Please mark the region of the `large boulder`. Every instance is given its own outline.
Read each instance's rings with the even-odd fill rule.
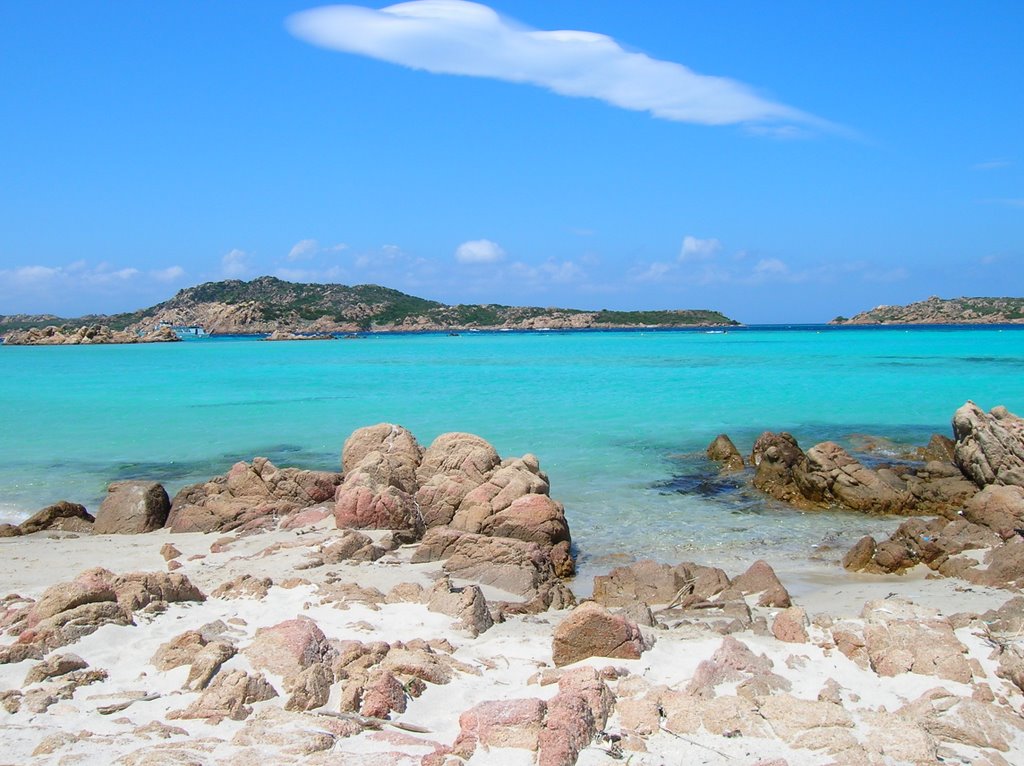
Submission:
[[[449,524],[453,528],[475,533],[482,531],[490,518],[510,507],[515,500],[530,494],[548,495],[550,487],[547,476],[540,470],[538,459],[532,453],[519,458],[506,460],[488,476],[486,481],[467,493]]]
[[[556,628],[553,639],[552,652],[553,662],[557,667],[595,656],[626,659],[638,659],[647,646],[638,626],[624,616],[613,614],[596,602],[585,602],[579,606]]]
[[[483,484],[492,471],[500,465],[501,461],[497,451],[487,442],[478,436],[462,433],[447,433],[437,437],[425,452],[417,474],[420,486],[415,496],[427,528],[449,524],[468,493]]]
[[[750,461],[756,470],[753,481],[754,486],[778,500],[790,503],[800,507],[810,507],[814,505],[808,501],[794,479],[794,470],[805,460],[805,456],[795,438],[787,432],[763,432],[753,445]]]
[[[953,419],[953,429],[956,441],[954,449],[954,461],[964,474],[982,488],[990,484],[1024,486],[1024,420],[1008,411],[1004,406],[995,407],[987,414],[969,400],[955,412]]]
[[[380,424],[356,430],[345,443],[342,459],[346,477],[335,493],[335,517],[338,527],[346,528],[408,529],[420,534],[423,529],[423,518],[414,496],[418,488],[416,472],[422,458],[422,450],[411,433],[400,426],[389,424]]]
[[[170,511],[170,501],[164,488],[160,483],[141,481],[123,481],[111,483],[108,487],[108,492],[99,509],[93,529],[94,534],[136,534],[149,532],[163,527]]]
[[[345,474],[349,474],[362,464],[370,456],[376,453],[389,458],[389,468],[397,485],[408,492],[414,492],[417,484],[416,473],[423,456],[423,451],[411,432],[401,426],[388,423],[360,428],[353,432],[344,444],[342,454],[342,469]],[[373,462],[381,462],[376,457]]]
[[[562,504],[545,495],[537,494],[527,494],[512,501],[509,506],[487,519],[482,526],[482,531],[486,534],[498,537],[508,537],[538,544],[544,547],[549,548],[560,543],[571,543],[570,536]]]
[[[547,551],[537,544],[503,537],[491,537],[444,528],[435,528],[428,531],[412,558],[413,564],[431,561],[443,561],[443,570],[454,577],[488,585],[525,598],[531,598],[545,585],[554,582],[558,577]]]

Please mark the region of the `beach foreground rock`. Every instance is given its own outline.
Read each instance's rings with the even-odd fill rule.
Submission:
[[[132,481],[110,483],[107,496],[101,505],[92,530],[94,534],[135,534],[153,531],[164,526],[170,511],[170,501],[163,486],[155,482]]]
[[[813,578],[802,577],[792,596],[768,561],[756,561],[736,577],[711,564],[640,561],[595,577],[592,600],[578,606],[564,579],[572,570],[568,525],[534,456],[503,460],[479,437],[451,433],[424,451],[406,430],[386,424],[363,431],[345,447],[342,474],[281,469],[262,459],[236,464],[226,475],[184,490],[175,499],[179,525],[209,526],[215,536],[175,529],[174,515],[163,530],[114,537],[55,533],[0,540],[0,569],[14,591],[0,601],[0,717],[11,762],[233,763],[453,766],[488,762],[568,766],[617,760],[637,763],[726,762],[768,764],[1015,763],[1024,751],[1024,649],[1021,599],[1000,599],[981,586],[958,590],[949,581],[854,578],[813,589]],[[984,545],[995,551],[987,572],[1024,572],[1018,487],[993,484],[970,501],[962,517],[906,520],[901,539],[916,556],[947,556],[938,570],[960,567]],[[422,519],[390,529],[337,527],[339,496],[352,476],[375,497],[392,490],[436,503]],[[864,561],[908,559],[874,542],[857,548]],[[124,563],[124,575],[107,569],[68,569],[87,558]],[[855,602],[845,593],[852,588],[866,594]],[[41,564],[25,569],[21,556]]]

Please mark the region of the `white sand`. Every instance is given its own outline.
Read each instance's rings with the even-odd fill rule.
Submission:
[[[453,657],[480,673],[459,673],[448,685],[432,685],[396,719],[429,729],[426,735],[387,729],[338,740],[330,754],[340,763],[393,763],[416,763],[438,743],[450,745],[459,733],[459,714],[480,701],[524,697],[551,698],[558,686],[537,684],[538,671],[551,667],[551,636],[566,612],[511,618],[475,638],[453,626],[453,619],[416,604],[321,603],[318,588],[330,578],[386,592],[400,582],[418,582],[428,588],[441,569],[438,564],[409,565],[410,548],[402,549],[374,563],[342,564],[299,571],[316,543],[339,533],[328,521],[301,532],[281,531],[231,539],[226,551],[209,553],[219,535],[153,533],[145,535],[96,537],[46,533],[0,540],[0,591],[38,599],[51,584],[70,580],[84,570],[99,565],[116,572],[166,570],[160,547],[169,541],[181,551],[182,572],[206,593],[242,573],[272,577],[276,584],[297,576],[312,582],[292,588],[273,587],[264,599],[208,599],[203,603],[174,604],[162,615],[137,617],[137,626],[106,626],[57,652],[72,652],[109,673],[108,680],[78,689],[73,697],[37,714],[0,712],[4,741],[0,763],[112,763],[135,752],[133,763],[164,763],[156,757],[167,748],[208,748],[194,757],[201,763],[305,762],[274,750],[246,750],[230,742],[245,722],[167,721],[168,712],[185,708],[199,693],[181,691],[188,666],[161,673],[148,662],[160,645],[183,632],[220,619],[230,625],[232,638],[243,649],[258,629],[302,615],[313,618],[330,639],[385,640],[446,639],[456,648]],[[814,700],[829,678],[840,682],[852,713],[896,709],[938,685],[969,698],[973,687],[911,672],[884,678],[860,667],[835,649],[824,648],[826,633],[812,625],[810,643],[788,644],[748,631],[735,635],[756,653],[769,656],[775,672],[789,680],[795,697]],[[798,571],[779,571],[780,578],[807,613],[857,619],[865,601],[897,594],[948,613],[985,611],[1009,600],[1011,593],[925,577],[924,571],[889,577],[854,575],[816,563]],[[750,764],[760,758],[782,757],[792,766],[832,763],[826,752],[795,748],[778,739],[727,738],[702,732],[681,737],[663,731],[646,738],[647,752],[628,753],[631,764]],[[657,643],[638,660],[587,659],[593,667],[618,666],[654,685],[685,688],[698,666],[722,644],[721,635],[650,629]],[[988,682],[1017,711],[1021,706],[1020,691],[996,677],[990,646],[968,628],[957,633],[989,677]],[[535,755],[526,750],[477,752],[470,764],[533,764]],[[33,661],[0,666],[0,690],[20,688]],[[187,730],[188,737],[143,739],[135,730],[157,720]],[[160,697],[109,716],[98,715],[97,706],[155,692]],[[605,751],[609,744],[596,741],[579,756],[585,766],[615,763]],[[74,734],[76,739],[34,759],[31,754],[45,737],[58,732]],[[1024,736],[1015,739],[1006,761],[1024,763]],[[224,669],[252,670],[241,652],[224,665]],[[964,758],[975,758],[980,751],[946,744]],[[336,684],[326,709],[337,710],[341,684]],[[256,704],[256,710],[283,705],[284,697]],[[388,760],[383,753],[404,753],[406,759]],[[770,620],[777,609],[755,609]],[[489,599],[512,596],[489,589]],[[608,729],[620,725],[614,715]]]

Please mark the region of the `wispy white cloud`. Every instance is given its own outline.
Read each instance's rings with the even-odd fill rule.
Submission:
[[[679,255],[674,261],[661,260],[637,264],[627,275],[628,280],[635,283],[666,283],[702,287],[717,285],[753,286],[768,284],[833,284],[843,279],[860,279],[867,282],[893,282],[907,279],[911,273],[902,266],[881,269],[865,261],[833,261],[795,266],[776,256],[757,256],[746,250],[739,250],[729,255],[725,254],[723,244],[717,239],[704,239],[686,236]]]
[[[455,257],[458,262],[465,264],[481,264],[498,262],[505,258],[506,254],[505,250],[497,243],[487,239],[481,239],[464,242],[455,249]]]
[[[248,253],[236,248],[230,251],[221,258],[221,268],[224,276],[230,278],[243,278],[250,274],[250,257]]]
[[[1003,158],[1000,158],[976,163],[970,167],[972,170],[981,171],[986,171],[1002,169],[1012,166],[1014,164],[1011,160]]]
[[[176,265],[163,269],[150,271],[151,276],[158,281],[163,282],[171,282],[180,279],[185,275],[185,270],[181,267]]]
[[[753,273],[754,277],[772,277],[789,275],[789,267],[781,260],[777,258],[765,258],[758,261],[754,266]]]
[[[751,86],[728,78],[698,74],[682,64],[627,50],[610,36],[587,31],[534,29],[502,16],[486,5],[458,0],[415,0],[377,10],[353,5],[324,6],[289,16],[286,27],[298,38],[323,47],[366,56],[433,73],[474,76],[535,85],[565,96],[595,98],[620,108],[646,112],[660,119],[709,125],[760,124],[790,133],[789,125],[835,130],[824,120],[759,95]]]
[[[311,257],[317,250],[319,246],[316,239],[303,239],[292,246],[287,256],[287,260],[294,261]]]
[[[661,262],[652,262],[642,268],[633,275],[633,280],[639,282],[660,282],[677,269],[676,264]]]
[[[1019,208],[1024,208],[1024,198],[995,198],[991,199],[980,200],[984,204],[989,204]]]
[[[686,235],[683,240],[679,256],[679,261],[696,260],[706,260],[712,258],[720,251],[722,246],[720,241],[714,238],[702,239],[690,235]]]
[[[54,266],[38,264],[26,265],[0,270],[0,298],[7,307],[20,306],[17,310],[33,313],[47,311],[67,316],[85,312],[109,311],[103,306],[111,301],[122,301],[127,297],[136,300],[164,297],[168,283],[184,277],[185,271],[178,266],[143,271],[134,267],[118,267],[106,262],[92,264],[82,259],[65,265]]]
[[[503,281],[507,278],[511,278],[522,284],[532,287],[542,287],[555,283],[559,284],[580,283],[586,278],[586,272],[582,266],[573,260],[560,260],[552,258],[539,264],[532,264],[521,261],[514,262],[496,276],[496,280]]]
[[[328,246],[321,246],[318,240],[310,238],[300,240],[293,245],[286,257],[289,262],[311,259],[320,254],[341,252],[348,249],[348,245],[344,243],[339,243]]]

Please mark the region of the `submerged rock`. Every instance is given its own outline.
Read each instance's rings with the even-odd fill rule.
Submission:
[[[706,449],[708,459],[722,464],[721,471],[726,472],[732,472],[744,470],[745,465],[741,454],[729,437],[725,434],[719,434]]]

